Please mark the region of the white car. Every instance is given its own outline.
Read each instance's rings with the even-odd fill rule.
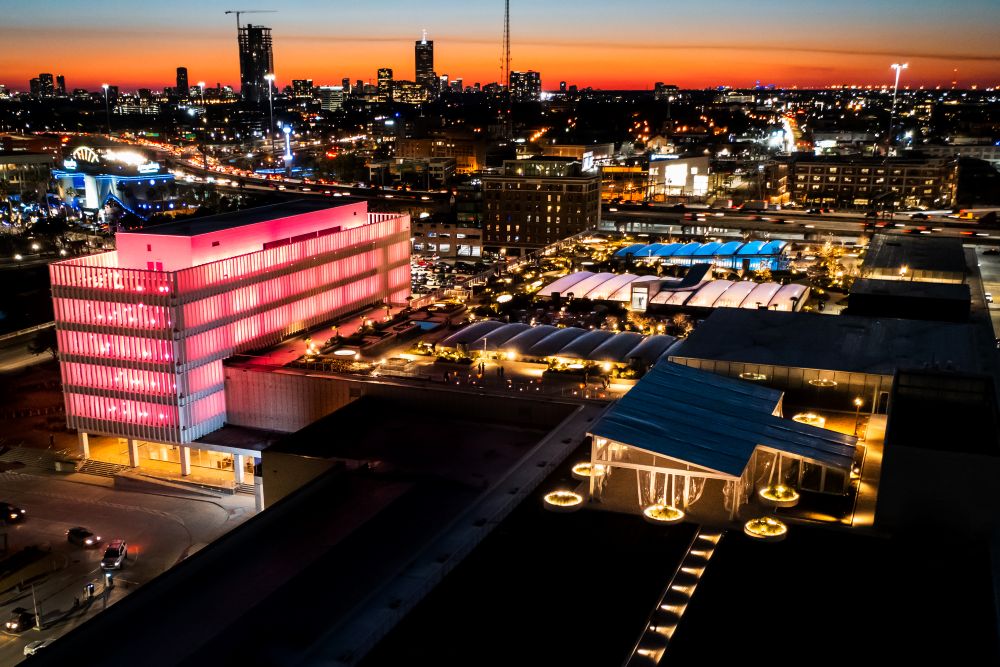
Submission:
[[[23,653],[24,656],[31,656],[36,654],[37,652],[46,647],[55,641],[55,639],[49,638],[47,639],[33,641],[24,646]]]

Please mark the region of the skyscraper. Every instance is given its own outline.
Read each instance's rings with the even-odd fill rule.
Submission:
[[[267,104],[269,95],[269,83],[265,77],[274,73],[271,28],[249,24],[240,28],[238,38],[241,75],[241,95],[243,100],[262,106]]]
[[[380,102],[391,102],[393,99],[393,70],[390,68],[380,68],[378,71],[378,96]]]
[[[540,73],[535,71],[530,70],[526,72],[512,71],[510,75],[509,87],[514,99],[518,101],[536,101],[540,99],[541,89]]]
[[[64,75],[57,75],[56,80],[56,94],[61,97],[66,97],[66,90],[65,79]]]
[[[39,97],[54,97],[54,76],[50,73],[41,73],[38,78],[39,80]]]
[[[188,71],[186,67],[177,67],[176,72],[176,95],[182,99],[188,99],[190,88],[188,78]]]
[[[426,40],[426,31],[421,40],[415,41],[415,82],[427,88],[436,90],[437,77],[434,72],[434,50],[433,41]]]

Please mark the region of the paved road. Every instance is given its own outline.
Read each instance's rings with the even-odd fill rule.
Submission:
[[[33,335],[26,336],[0,343],[0,372],[11,371],[52,360],[52,356],[47,352],[35,355],[28,351],[28,343],[32,340]]]
[[[0,499],[28,509],[27,519],[23,523],[0,527],[0,534],[6,532],[11,550],[34,544],[50,546],[56,561],[62,568],[36,584],[34,593],[43,619],[43,631],[30,630],[20,635],[0,634],[0,665],[10,665],[23,659],[23,645],[35,640],[60,636],[102,609],[118,600],[252,515],[253,500],[241,495],[216,502],[125,492],[105,486],[69,482],[45,476],[14,472],[0,473]],[[99,564],[104,549],[87,550],[68,544],[65,531],[76,525],[85,526],[105,539],[124,538],[129,545],[129,558],[124,569],[115,576],[116,583],[106,594]],[[33,606],[31,589],[20,592],[16,589],[0,593],[0,620],[5,620],[13,607],[22,606],[30,610]],[[74,598],[83,599],[83,588],[87,582],[95,582],[97,598],[88,605],[74,609]]]

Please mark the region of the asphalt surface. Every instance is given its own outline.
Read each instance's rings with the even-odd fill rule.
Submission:
[[[43,630],[29,630],[18,635],[0,633],[0,665],[11,665],[23,659],[23,648],[27,643],[47,638],[56,638],[143,585],[187,556],[240,523],[253,514],[253,498],[238,496],[217,503],[185,498],[124,492],[102,485],[70,482],[47,476],[15,472],[0,473],[0,499],[27,509],[26,519],[19,523],[0,527],[0,535],[5,534],[11,552],[33,544],[50,550],[57,571],[35,582],[33,600],[31,588],[0,591],[0,621],[6,621],[12,608],[23,607],[32,610],[36,600],[42,619]],[[129,554],[124,568],[114,574],[115,585],[106,591],[100,563],[104,548],[85,549],[68,543],[65,531],[74,526],[86,527],[105,541],[121,537],[128,543]],[[84,602],[84,585],[94,582],[96,598],[88,604]],[[74,607],[74,599],[81,600],[81,606]]]

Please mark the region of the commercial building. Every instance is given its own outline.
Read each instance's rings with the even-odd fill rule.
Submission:
[[[911,208],[921,206],[933,208],[949,208],[955,203],[957,180],[957,166],[949,160],[942,158],[900,157],[884,159],[855,156],[818,156],[801,153],[790,158],[790,188],[792,201],[805,205],[809,204],[852,208],[886,206]]]
[[[241,96],[243,100],[260,106],[266,105],[272,92],[273,82],[266,80],[266,76],[274,73],[271,28],[249,24],[239,28],[238,39],[241,80]]]
[[[426,39],[426,32],[421,40],[415,41],[415,82],[429,91],[436,91],[438,87],[438,78],[434,70],[434,42]]]
[[[405,158],[397,157],[393,159],[376,161],[368,163],[370,182],[386,185],[399,182],[406,182],[426,190],[433,185],[444,185],[455,175],[455,160],[451,158],[438,157],[428,158]]]
[[[337,86],[323,86],[319,88],[319,93],[321,104],[321,108],[325,111],[335,111],[343,108],[344,92],[344,88]]]
[[[486,246],[520,248],[541,247],[597,226],[600,221],[600,171],[585,172],[580,162],[567,158],[543,157],[526,160],[505,160],[501,176],[483,176],[484,224],[484,236]]]
[[[190,88],[188,76],[188,71],[186,67],[176,67],[176,84],[175,93],[178,98],[183,99],[188,99],[190,95]]]
[[[929,239],[917,237],[910,238],[897,235],[876,234],[872,239],[867,249],[861,269],[861,277],[882,280],[960,284],[966,281],[967,272],[965,256],[960,239],[935,238]]]
[[[471,133],[449,131],[435,134],[426,138],[401,138],[396,141],[395,156],[402,158],[455,158],[457,174],[468,174],[477,172],[485,166],[488,141]]]
[[[6,152],[0,151],[0,183],[4,184],[8,192],[12,194],[37,188],[46,189],[50,179],[54,162],[52,156],[44,153]]]
[[[854,281],[850,289],[848,314],[872,317],[882,317],[935,320],[960,322],[968,320],[971,307],[971,292],[968,284],[908,281],[861,278]]]
[[[710,160],[708,156],[691,157],[663,156],[652,156],[648,167],[649,183],[649,198],[655,201],[660,201],[674,197],[705,197],[709,191],[709,170]]]
[[[972,158],[988,162],[996,168],[1000,168],[1000,145],[991,143],[983,144],[924,145],[920,145],[919,152],[929,157],[950,159],[959,158]]]
[[[532,101],[538,101],[541,96],[541,86],[540,73],[535,71],[530,70],[525,72],[513,71],[510,74],[509,89],[514,100],[523,102]]]
[[[786,392],[793,402],[828,406],[843,410],[854,410],[854,398],[862,398],[863,409],[878,413],[886,413],[894,375],[898,370],[935,368],[950,372],[974,372],[978,369],[976,332],[972,325],[952,323],[797,312],[776,312],[769,310],[724,308],[715,310],[670,356],[670,360],[695,368],[772,387]]]
[[[411,222],[411,253],[417,256],[436,256],[442,259],[476,262],[482,255],[482,231],[478,228],[450,222],[443,222],[430,219],[424,219]]]
[[[393,70],[390,68],[379,68],[377,74],[377,93],[379,102],[389,102],[393,101]]]
[[[131,463],[137,465],[141,440],[166,450],[178,445],[182,475],[190,471],[190,447],[246,456],[247,452],[198,440],[222,427],[228,419],[222,361],[236,353],[269,345],[317,324],[382,302],[401,304],[409,294],[409,219],[407,215],[369,214],[364,203],[333,207],[320,202],[294,201],[266,207],[156,226],[137,232],[118,234],[116,251],[54,263],[50,269],[67,423],[78,430],[86,453],[89,433],[127,438]]]

